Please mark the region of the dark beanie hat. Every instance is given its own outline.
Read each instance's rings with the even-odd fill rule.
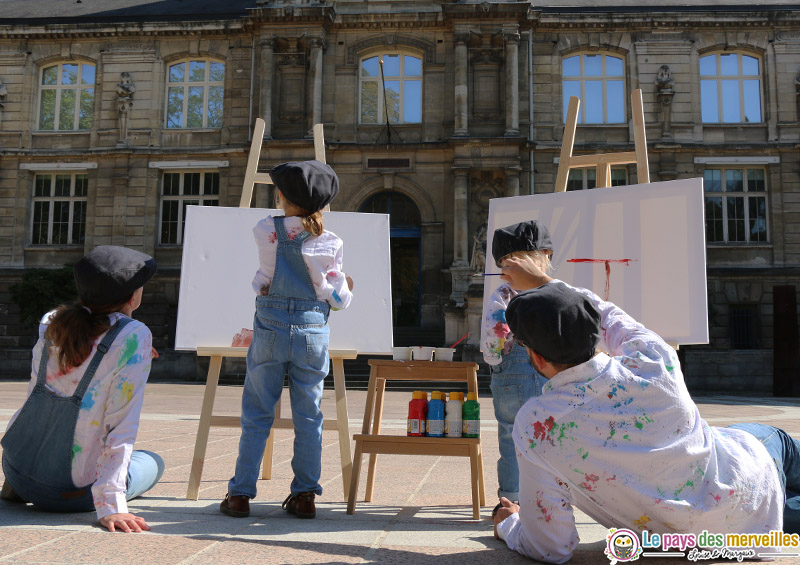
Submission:
[[[284,163],[271,169],[270,174],[273,182],[287,200],[306,211],[315,212],[324,208],[339,193],[339,185],[337,175],[329,165],[316,160]]]
[[[495,230],[492,243],[492,254],[496,264],[505,256],[513,252],[540,250],[553,250],[549,231],[545,225],[535,220],[531,220]]]
[[[147,254],[124,247],[104,245],[96,247],[74,265],[74,277],[80,300],[83,304],[92,306],[116,304],[126,299],[151,278],[157,269],[156,261]]]
[[[588,298],[561,282],[551,282],[540,287],[518,294],[512,299],[507,309],[506,316],[509,327],[516,338],[551,363],[574,364],[582,363],[590,359],[600,339],[600,314]]]

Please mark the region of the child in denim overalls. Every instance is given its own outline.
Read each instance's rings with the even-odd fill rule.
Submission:
[[[314,496],[323,492],[320,483],[323,416],[320,407],[324,380],[329,366],[328,348],[329,330],[327,323],[329,310],[347,308],[351,299],[352,280],[341,271],[342,242],[336,235],[323,229],[321,210],[338,194],[338,180],[331,167],[318,161],[283,163],[270,171],[286,216],[265,218],[255,226],[254,233],[259,250],[259,269],[252,285],[257,292],[253,339],[248,351],[246,380],[243,393],[241,422],[242,432],[234,477],[229,482],[228,493],[220,506],[221,512],[236,517],[249,516],[249,499],[255,498],[259,467],[283,387],[284,377],[288,371],[291,404],[295,433],[292,467],[294,475],[290,494],[282,505],[288,512],[302,518],[313,518],[315,514]]]
[[[482,325],[482,347],[484,359],[492,368],[491,386],[495,414],[498,424],[498,436],[500,455],[497,466],[499,486],[498,497],[505,497],[515,502],[519,497],[519,474],[514,443],[512,436],[515,416],[524,403],[531,397],[540,395],[545,380],[531,365],[525,348],[515,342],[507,324],[505,313],[511,299],[518,294],[508,283],[504,283],[493,292]],[[552,245],[547,227],[537,221],[529,221],[496,230],[493,237],[492,252],[496,265],[500,267],[506,258],[519,254],[524,254],[533,258],[544,272],[548,270],[552,253]]]

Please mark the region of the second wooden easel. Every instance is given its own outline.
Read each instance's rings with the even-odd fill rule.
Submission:
[[[198,499],[209,434],[211,427],[240,427],[240,418],[231,416],[213,416],[213,408],[223,357],[246,357],[246,347],[206,347],[197,349],[197,356],[210,356],[210,361],[186,498],[193,500]],[[348,495],[352,473],[352,462],[343,359],[356,359],[357,350],[329,350],[329,356],[332,362],[337,416],[335,420],[326,419],[323,423],[323,429],[338,429],[344,496]],[[245,175],[240,207],[249,208],[255,184],[272,184],[269,174],[257,172],[265,126],[264,120],[257,118]],[[265,449],[262,467],[262,479],[271,480],[275,429],[293,429],[292,419],[280,417],[280,401],[275,409],[275,419]],[[323,124],[315,124],[314,130],[315,159],[325,162]]]
[[[584,167],[596,167],[596,187],[611,187],[611,166],[625,164],[636,163],[637,167],[638,184],[650,183],[642,97],[642,92],[639,88],[631,92],[631,106],[635,151],[614,153],[573,156],[572,154],[580,105],[579,98],[572,96],[569,101],[567,119],[565,126],[555,187],[555,192],[565,192],[570,169]]]

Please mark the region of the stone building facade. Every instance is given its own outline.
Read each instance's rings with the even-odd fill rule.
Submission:
[[[343,186],[333,210],[391,212],[395,321],[413,335],[430,328],[449,344],[470,331],[465,357],[476,357],[482,292],[475,274],[489,198],[553,191],[568,94],[579,94],[585,104],[575,143],[575,154],[632,150],[629,91],[642,88],[652,181],[705,177],[710,345],[682,348],[688,383],[696,389],[771,393],[775,342],[794,326],[793,349],[797,351],[797,314],[782,317],[777,335],[774,292],[796,301],[800,256],[800,13],[784,0],[757,7],[733,0],[708,8],[698,0],[644,8],[635,2],[551,2],[547,7],[528,2],[332,1],[327,3],[231,0],[226,3],[120,0],[101,10],[83,3],[57,6],[36,0],[8,0],[0,17],[0,344],[0,365],[6,374],[25,374],[34,333],[10,298],[9,289],[27,270],[67,265],[98,244],[128,245],[156,256],[161,272],[147,287],[141,317],[152,329],[163,359],[154,367],[157,375],[195,376],[194,355],[172,352],[182,249],[182,215],[185,204],[238,206],[254,119],[262,116],[266,123],[261,166],[314,157],[311,126],[324,123],[327,155]],[[614,184],[636,184],[635,167],[612,170]],[[570,189],[592,188],[593,171],[575,171]],[[253,203],[267,208],[273,195],[260,188]]]

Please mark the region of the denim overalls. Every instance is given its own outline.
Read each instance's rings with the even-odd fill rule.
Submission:
[[[509,354],[503,354],[501,364],[492,366],[491,389],[495,414],[498,424],[498,437],[500,456],[497,466],[499,487],[498,497],[506,497],[513,501],[519,500],[519,473],[515,447],[512,434],[516,414],[525,402],[532,397],[541,395],[541,388],[546,381],[531,365],[525,348],[515,342]]]
[[[122,317],[105,335],[72,397],[60,397],[45,387],[50,342],[45,340],[35,386],[18,416],[2,439],[3,455],[3,472],[16,493],[24,499],[44,510],[62,512],[92,511],[94,507],[91,484],[77,487],[72,480],[72,461],[75,430],[83,398],[101,361],[118,334],[131,320]]]
[[[241,435],[235,475],[229,482],[228,494],[232,496],[240,495],[255,498],[259,468],[267,439],[275,417],[275,407],[280,398],[285,376],[288,370],[291,407],[295,434],[292,467],[294,475],[290,491],[294,495],[306,492],[323,493],[320,484],[323,417],[320,407],[324,378],[328,374],[329,362],[328,352],[329,330],[327,323],[330,305],[316,298],[316,293],[302,254],[302,242],[312,235],[307,230],[290,240],[284,226],[284,217],[275,217],[274,221],[278,242],[275,269],[268,296],[257,296],[253,339],[247,353],[247,371],[242,400]]]

